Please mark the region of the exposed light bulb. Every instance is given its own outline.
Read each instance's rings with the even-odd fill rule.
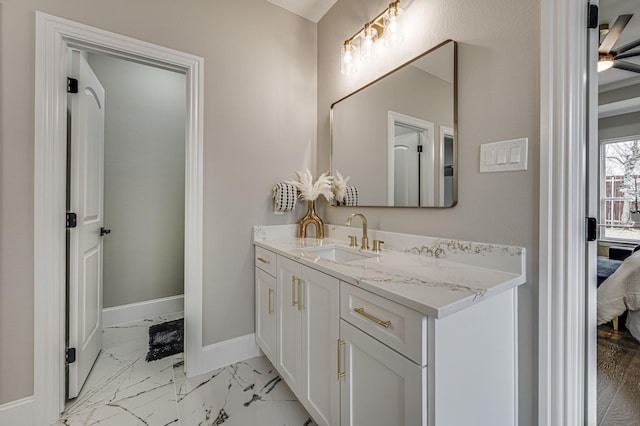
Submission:
[[[377,38],[377,31],[371,25],[367,23],[364,28],[364,31],[361,37],[361,41],[360,48],[361,59],[365,62],[371,62],[377,59],[378,54],[376,42]]]
[[[345,75],[349,75],[357,71],[357,59],[355,54],[356,52],[355,46],[350,42],[345,42],[341,49],[341,73]]]
[[[402,9],[396,4],[400,2],[394,2],[389,5],[388,11],[384,18],[385,35],[384,37],[386,46],[396,46],[400,44],[404,41],[404,37],[402,21]]]

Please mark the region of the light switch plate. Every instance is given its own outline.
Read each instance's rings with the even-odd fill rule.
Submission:
[[[528,138],[517,139],[483,144],[481,145],[480,160],[480,173],[491,172],[513,171],[527,170]]]

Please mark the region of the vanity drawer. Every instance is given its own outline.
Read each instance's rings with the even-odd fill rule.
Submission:
[[[255,257],[254,261],[256,266],[266,272],[272,276],[276,277],[276,254],[268,250],[262,248],[258,246],[255,246]]]
[[[341,318],[347,321],[421,366],[425,366],[427,362],[426,340],[427,334],[427,316],[404,306],[347,283],[341,282],[341,293],[340,304]]]

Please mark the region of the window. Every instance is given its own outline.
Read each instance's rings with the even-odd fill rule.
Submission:
[[[640,135],[621,139],[609,140],[601,142],[600,171],[600,224],[600,238],[608,240],[640,240]]]

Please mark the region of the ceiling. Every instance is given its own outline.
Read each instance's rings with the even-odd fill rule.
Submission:
[[[619,38],[614,47],[614,49],[635,40],[640,39],[640,1],[636,0],[599,0],[599,20],[600,24],[607,23],[612,26],[618,16],[624,14],[633,14],[633,16]],[[608,86],[618,86],[625,83],[630,83],[636,80],[640,81],[640,74],[628,71],[616,69],[610,69],[598,74],[599,85],[602,89]],[[632,58],[626,58],[625,61],[640,64],[640,56]],[[639,48],[633,49],[638,50]]]
[[[598,83],[600,95],[599,100],[598,115],[601,119],[640,111],[640,98],[634,95],[635,90],[629,90],[633,86],[640,84],[640,74],[612,68],[598,74]],[[640,39],[640,0],[599,0],[599,24],[608,23],[611,27],[618,16],[624,14],[633,14],[633,16],[623,31],[614,48],[620,47],[635,40]],[[640,64],[640,57],[626,58],[625,61]]]
[[[267,0],[269,2],[307,19],[315,23],[317,23],[336,2],[338,0]]]

